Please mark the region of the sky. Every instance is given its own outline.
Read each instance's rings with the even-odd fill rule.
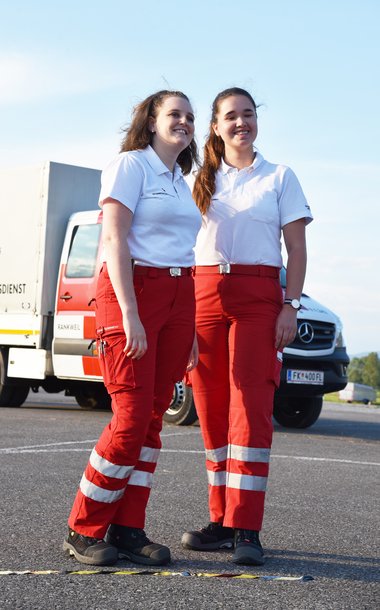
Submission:
[[[307,228],[308,260],[305,292],[334,311],[342,319],[348,354],[355,355],[380,350],[380,75],[380,3],[376,0],[230,0],[169,0],[132,2],[128,0],[69,0],[59,3],[44,0],[0,2],[0,168],[37,165],[47,160],[101,169],[119,150],[122,128],[128,123],[133,106],[151,93],[162,88],[181,89],[190,97],[195,112],[197,140],[201,149],[207,132],[211,102],[218,92],[233,85],[248,89],[260,106],[258,114],[259,130],[256,146],[268,161],[289,165],[297,174],[316,220]]]

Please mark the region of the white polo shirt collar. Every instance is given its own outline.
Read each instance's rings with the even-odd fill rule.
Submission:
[[[157,175],[168,174],[173,175],[173,181],[177,181],[178,179],[182,177],[182,172],[181,168],[177,163],[175,164],[173,174],[169,169],[163,162],[152,147],[153,146],[148,145],[144,151],[145,156],[147,161]]]
[[[252,163],[248,166],[239,171],[243,171],[249,173],[257,168],[264,160],[262,155],[257,151],[255,157]],[[223,158],[222,158],[219,170],[223,175],[227,175],[228,173],[237,172],[240,170],[227,164]]]

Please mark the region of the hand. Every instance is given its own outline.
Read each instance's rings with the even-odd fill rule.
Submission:
[[[125,314],[123,317],[123,325],[126,337],[126,344],[123,351],[125,352],[127,356],[138,360],[144,355],[147,350],[147,342],[145,330],[141,322],[137,312],[132,314]]]
[[[186,372],[190,372],[192,370],[196,367],[198,363],[199,351],[198,347],[197,336],[195,335],[191,352],[186,370]]]
[[[281,350],[288,345],[293,341],[296,335],[297,331],[297,311],[288,305],[284,305],[282,310],[278,316],[276,324],[275,345],[277,349]]]

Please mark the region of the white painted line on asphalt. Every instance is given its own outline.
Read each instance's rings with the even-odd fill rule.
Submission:
[[[74,441],[66,441],[50,443],[39,444],[10,448],[0,448],[0,453],[5,453],[9,451],[11,452],[15,450],[26,450],[33,449],[41,447],[53,447],[63,445],[81,444],[90,443],[96,443],[98,439],[86,439],[88,440]]]
[[[272,457],[270,458],[290,459],[308,461],[334,462],[340,463],[351,464],[365,465],[380,466],[380,463],[354,460],[333,458],[326,458],[302,456],[278,455],[275,454],[270,456]]]
[[[80,448],[68,447],[60,448],[60,446],[65,445],[91,443],[92,446],[98,440],[94,440],[74,441],[70,441],[41,445],[7,448],[0,448],[0,454],[12,454],[35,453],[52,453],[75,452],[88,452],[93,448]],[[271,459],[283,459],[335,463],[340,463],[356,465],[376,466],[380,466],[379,462],[373,462],[334,458],[328,458],[290,455],[272,454]],[[161,453],[172,453],[197,454],[204,455],[204,450],[170,449],[162,448]]]

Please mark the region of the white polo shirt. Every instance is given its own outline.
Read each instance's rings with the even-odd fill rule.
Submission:
[[[257,152],[256,157],[250,166],[240,170],[229,166],[223,160],[216,174],[216,188],[207,213],[203,215],[202,226],[196,242],[195,255],[197,265],[211,265],[223,263],[248,264],[257,264],[282,267],[281,244],[281,229],[288,223],[305,217],[306,225],[314,219],[297,178],[292,170],[286,166],[269,163]]]
[[[120,153],[102,172],[99,206],[108,197],[118,200],[133,212],[132,225],[127,239],[131,254],[136,264],[159,267],[191,267],[194,263],[194,247],[197,234],[201,225],[201,214],[192,198],[190,189],[184,179],[178,164],[171,173],[150,145],[146,149]]]

